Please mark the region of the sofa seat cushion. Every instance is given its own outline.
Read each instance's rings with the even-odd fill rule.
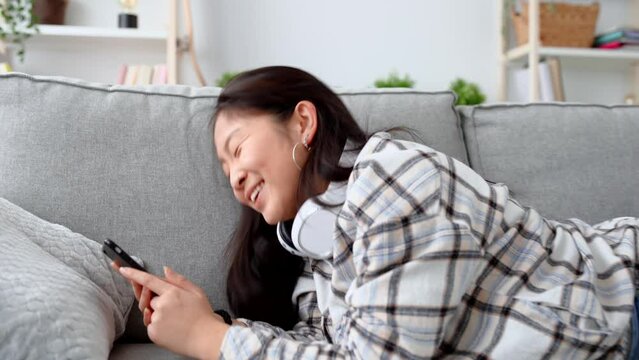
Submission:
[[[537,209],[546,217],[560,219],[575,217],[593,223],[620,216],[637,216],[639,212],[639,119],[639,106],[606,106],[575,104],[529,104],[525,105],[498,105],[460,108],[471,166],[487,179],[508,185],[514,197],[524,204]]]
[[[43,359],[52,357],[70,359],[107,358],[115,338],[123,334],[128,314],[135,301],[129,283],[112,270],[101,250],[101,245],[66,228],[43,220],[0,197],[0,359]]]

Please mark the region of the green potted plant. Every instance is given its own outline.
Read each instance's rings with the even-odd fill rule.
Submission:
[[[222,73],[221,77],[216,80],[216,86],[220,87],[224,87],[235,77],[239,74],[239,72],[229,71]]]
[[[450,88],[457,96],[457,100],[455,105],[475,105],[480,104],[484,102],[486,98],[485,96],[477,84],[465,81],[459,77],[450,84]]]
[[[17,48],[17,55],[20,61],[23,62],[25,53],[25,42],[30,36],[38,31],[38,21],[37,17],[33,12],[34,0],[0,0],[0,52],[5,54],[7,45],[14,44]]]
[[[374,84],[376,88],[412,88],[416,82],[410,78],[407,73],[403,78],[398,75],[397,72],[394,71],[389,74],[389,77],[377,79]]]

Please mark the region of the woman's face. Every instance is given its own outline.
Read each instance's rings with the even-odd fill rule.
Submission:
[[[296,114],[286,123],[279,122],[270,114],[238,112],[221,112],[215,121],[214,138],[216,150],[225,174],[229,179],[234,195],[239,202],[261,213],[267,223],[272,224],[293,218],[296,214],[298,203],[297,195],[300,173],[292,158],[292,150],[296,143],[301,143],[304,135]],[[301,144],[296,147],[296,159],[301,167],[307,161],[308,153]]]

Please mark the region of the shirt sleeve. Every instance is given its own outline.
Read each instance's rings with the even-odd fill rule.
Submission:
[[[253,323],[247,328],[231,327],[224,340],[222,351],[224,358],[333,359],[422,358],[434,356],[444,347],[443,338],[445,331],[455,331],[452,320],[473,277],[481,257],[480,248],[468,225],[447,200],[454,186],[442,184],[441,169],[428,157],[415,153],[417,157],[394,162],[393,168],[388,168],[374,161],[361,163],[353,172],[345,205],[336,224],[342,238],[337,250],[344,252],[333,260],[334,271],[355,272],[356,276],[345,298],[348,308],[337,327],[333,344],[319,337],[300,339],[266,325]]]
[[[292,330],[286,331],[280,328],[264,322],[254,321],[247,319],[238,319],[249,327],[266,334],[272,333],[278,336],[301,341],[320,341],[325,340],[322,324],[322,315],[318,306],[317,295],[311,269],[310,262],[306,260],[304,269],[298,280],[293,293],[292,300],[296,305],[300,321],[295,325]]]
[[[322,315],[318,307],[316,292],[309,261],[307,261],[303,272],[298,281],[293,294],[294,300],[297,306],[300,320],[292,329],[288,331],[264,322],[254,321],[247,319],[236,319],[247,326],[231,326],[223,342],[220,359],[251,359],[263,357],[273,357],[273,349],[267,351],[268,347],[263,345],[273,339],[291,340],[295,343],[318,343],[327,342],[322,326]]]

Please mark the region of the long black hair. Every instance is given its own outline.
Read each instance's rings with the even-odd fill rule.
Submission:
[[[317,112],[317,128],[307,162],[301,172],[297,199],[306,199],[316,195],[315,190],[319,182],[346,181],[353,169],[337,166],[348,139],[353,148],[346,151],[359,151],[367,141],[367,135],[359,126],[339,97],[317,78],[299,69],[282,66],[260,68],[242,73],[229,82],[220,94],[213,118],[213,122],[223,112],[256,112],[272,114],[278,122],[285,123],[290,119],[298,103],[304,99],[314,104]],[[236,316],[266,322],[289,330],[298,320],[297,310],[294,306],[291,297],[298,278],[303,270],[303,259],[288,253],[278,242],[274,226],[266,223],[261,214],[246,206],[242,206],[240,218],[227,249],[227,254],[231,261],[227,282],[227,295],[231,309]]]

